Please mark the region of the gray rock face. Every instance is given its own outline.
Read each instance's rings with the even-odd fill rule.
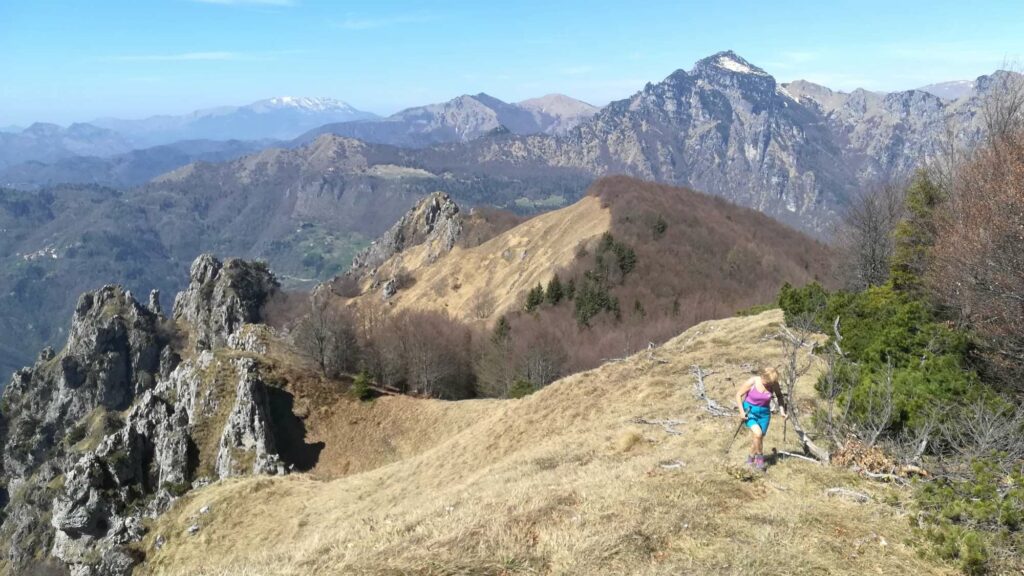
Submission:
[[[382,236],[354,257],[350,269],[341,277],[328,284],[328,288],[340,292],[346,283],[358,283],[367,278],[371,278],[370,289],[381,289],[383,299],[387,300],[402,288],[402,273],[401,258],[393,258],[415,246],[426,246],[428,263],[453,249],[462,234],[464,225],[463,217],[457,204],[445,193],[435,192],[422,199]],[[381,266],[390,260],[385,270]]]
[[[4,392],[5,415],[11,422],[9,433],[4,437],[4,472],[12,477],[27,477],[42,463],[60,454],[59,443],[70,426],[98,407],[116,410],[126,409],[135,397],[154,386],[159,368],[159,357],[169,338],[163,332],[158,319],[118,286],[107,286],[97,291],[86,293],[80,298],[74,314],[67,345],[59,355],[46,350],[35,365],[17,372]]]
[[[282,474],[286,471],[277,454],[269,414],[269,404],[265,385],[260,377],[256,363],[249,359],[237,360],[237,371],[240,375],[235,396],[235,403],[229,415],[221,436],[216,463],[216,470],[219,477],[224,478],[238,475],[257,474]]]
[[[192,283],[176,302],[175,315],[206,348],[183,363],[157,306],[144,307],[120,287],[110,286],[81,296],[64,351],[44,351],[35,365],[18,371],[5,391],[0,436],[4,447],[1,480],[15,497],[5,505],[0,544],[12,566],[21,567],[48,553],[68,566],[74,576],[128,575],[139,559],[128,545],[144,536],[143,517],[162,513],[180,494],[211,479],[244,474],[286,473],[275,444],[267,390],[256,355],[266,349],[264,330],[243,323],[258,320],[260,308],[278,285],[263,265],[234,260],[222,264],[208,255],[197,260],[192,269]],[[230,340],[235,350],[223,358],[215,349]]]
[[[451,251],[461,234],[463,225],[459,207],[446,193],[438,192],[429,195],[419,202],[382,236],[354,257],[349,274],[360,276],[369,273],[392,257],[411,247],[427,243],[436,243],[438,251]]]
[[[192,339],[197,349],[206,350],[225,346],[229,336],[245,323],[252,323],[261,321],[261,308],[280,287],[277,281],[264,264],[236,259],[229,259],[222,263],[210,254],[204,254],[196,259],[191,266],[189,287],[177,296],[174,307],[174,319],[188,323],[192,330]]]
[[[89,462],[73,476],[70,448],[86,431],[85,419],[88,415],[128,409],[134,399],[155,387],[161,352],[170,340],[158,317],[134,300],[128,292],[117,286],[107,286],[99,290],[82,295],[75,310],[67,345],[59,354],[45,350],[34,366],[18,371],[4,392],[4,418],[8,424],[2,438],[3,460],[2,479],[13,496],[4,511],[8,518],[0,528],[0,545],[13,566],[19,566],[50,546],[54,535],[46,521],[46,512],[50,509],[55,485],[72,477],[74,508],[58,508],[53,519],[75,535],[91,534],[103,528],[104,518],[109,515],[106,501],[91,491],[102,478]]]

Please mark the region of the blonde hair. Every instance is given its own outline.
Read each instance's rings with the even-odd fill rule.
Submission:
[[[763,383],[770,383],[774,384],[779,382],[779,374],[776,368],[772,367],[766,367],[761,370],[759,374],[761,378]]]

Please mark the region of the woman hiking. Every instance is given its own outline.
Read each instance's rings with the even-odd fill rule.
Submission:
[[[736,396],[736,401],[741,413],[740,419],[751,431],[751,450],[747,460],[747,465],[751,465],[759,471],[764,471],[766,467],[763,454],[763,437],[767,432],[771,417],[771,410],[770,406],[773,393],[777,399],[781,415],[784,419],[788,418],[784,397],[779,382],[779,375],[775,368],[769,367],[762,370],[758,376],[753,376],[740,386]]]

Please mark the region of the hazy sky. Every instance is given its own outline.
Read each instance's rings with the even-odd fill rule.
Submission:
[[[906,89],[938,81],[973,78],[1024,57],[1024,1],[862,0],[856,2],[771,0],[715,2],[634,0],[629,2],[558,0],[477,1],[161,0],[0,0],[0,126],[38,121],[87,121],[100,116],[138,117],[159,113],[181,113],[204,107],[244,103],[276,95],[330,96],[378,114],[482,91],[510,102],[557,91],[600,105],[624,97],[711,53],[730,48],[783,81],[803,78],[844,90],[860,87],[876,90]]]

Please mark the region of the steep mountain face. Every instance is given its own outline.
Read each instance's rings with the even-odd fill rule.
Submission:
[[[823,119],[829,130],[831,140],[842,146],[843,154],[841,159],[852,173],[857,183],[868,185],[906,176],[926,161],[935,158],[947,142],[947,132],[951,126],[960,132],[960,137],[968,142],[975,141],[981,136],[980,127],[974,120],[982,105],[977,98],[972,97],[952,103],[922,89],[884,94],[858,90],[849,93],[834,92],[824,87],[801,81],[785,85],[787,91]]]
[[[501,140],[484,140],[469,144],[476,161],[485,165],[536,163],[585,170],[594,175],[622,173],[662,182],[690,186],[757,209],[807,230],[822,230],[833,218],[835,209],[850,192],[855,180],[841,160],[842,151],[815,113],[784,93],[769,74],[728,51],[700,60],[689,73],[679,69],[659,84],[650,84],[629,99],[614,102],[561,139],[535,136]]]
[[[373,289],[382,286],[385,299],[396,293],[400,280],[396,277],[403,268],[398,257],[414,247],[425,253],[424,257],[430,262],[451,251],[458,241],[463,231],[463,217],[457,204],[447,194],[436,192],[420,201],[383,235],[354,257],[350,268],[344,275],[358,282],[368,281]],[[388,264],[386,271],[380,269],[384,264]]]
[[[259,330],[246,323],[262,321],[259,310],[277,290],[277,282],[263,265],[203,256],[193,264],[191,285],[177,299],[174,316],[165,318],[156,292],[145,307],[122,287],[110,285],[82,295],[75,310],[67,345],[60,353],[46,347],[34,365],[18,371],[3,393],[2,484],[6,491],[0,535],[3,557],[0,564],[10,574],[57,559],[76,576],[127,576],[141,557],[133,546],[146,532],[142,519],[153,517],[194,486],[234,475],[286,473],[286,467],[278,453],[264,366],[259,354],[265,352]],[[185,341],[193,342],[191,351],[179,346]]]
[[[106,118],[95,120],[92,124],[124,134],[145,147],[185,140],[252,140],[271,139],[284,140],[293,138],[312,128],[329,123],[375,118],[373,114],[355,109],[345,102],[328,98],[315,98],[284,96],[259,101],[245,106],[216,108],[196,111],[186,115],[176,116],[165,115],[136,120]]]
[[[1022,82],[1020,74],[1001,72],[978,78],[976,92],[952,102],[919,90],[879,95],[861,90],[846,95],[802,81],[780,86],[771,76],[729,50],[701,60],[688,72],[680,69],[658,84],[650,84],[628,99],[614,102],[561,138],[530,136],[480,139],[461,147],[443,146],[443,153],[460,156],[488,171],[525,165],[571,167],[596,175],[620,173],[698,189],[756,209],[820,237],[827,234],[838,213],[854,191],[889,180],[903,178],[935,156],[952,128],[959,146],[970,146],[982,136],[978,117],[986,95],[1009,82]]]
[[[66,158],[77,156],[109,156],[129,151],[133,147],[129,139],[115,132],[95,125],[79,123],[64,128],[54,124],[36,123],[16,133],[0,132],[0,169],[30,161],[50,163]]]
[[[87,156],[71,156],[48,163],[37,161],[24,162],[0,170],[0,185],[20,189],[35,189],[66,184],[90,184],[120,188],[128,188],[141,185],[160,175],[193,162],[223,162],[270,147],[272,141],[216,141],[196,140],[179,142],[136,150],[107,157]]]
[[[493,133],[531,134],[536,133],[561,134],[593,115],[597,108],[563,95],[551,95],[514,104],[507,103],[481,92],[475,95],[464,95],[447,102],[406,109],[382,120],[326,125],[303,135],[297,141],[303,144],[322,134],[333,134],[350,137],[368,142],[415,148],[442,143],[467,142]]]

